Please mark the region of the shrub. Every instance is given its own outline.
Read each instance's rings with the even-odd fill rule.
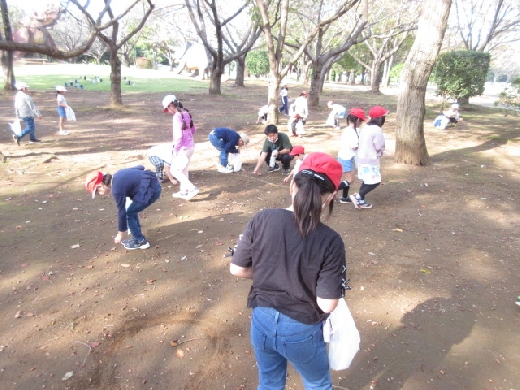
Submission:
[[[467,102],[468,97],[480,95],[484,92],[486,77],[488,73],[490,64],[490,58],[489,53],[485,53],[472,51],[455,51],[442,54],[438,58],[433,71],[433,79],[437,86],[437,94],[447,98],[455,99],[462,102]]]

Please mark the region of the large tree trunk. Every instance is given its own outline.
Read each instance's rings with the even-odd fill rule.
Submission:
[[[10,91],[14,90],[15,78],[14,76],[13,63],[14,54],[13,51],[2,51],[0,54],[0,62],[2,67],[4,79],[4,90]],[[0,34],[0,38],[5,37],[5,41],[12,42],[13,38],[11,26],[8,14],[8,8],[6,0],[0,0],[0,10],[2,14],[3,34]]]
[[[117,53],[117,47],[112,45],[109,46],[110,54],[110,63],[111,71],[110,75],[111,85],[111,106],[122,106],[121,77],[121,61]]]
[[[310,89],[308,97],[308,107],[319,107],[319,93],[323,86],[324,82],[324,78],[326,73],[324,70],[324,65],[319,61],[315,61],[313,65],[311,82]]]
[[[237,68],[236,71],[235,86],[242,87],[244,87],[244,79],[246,64],[246,60],[247,54],[244,55],[236,59],[236,64]]]
[[[446,28],[452,0],[439,0],[434,2],[423,3],[416,39],[407,58],[401,75],[400,86],[398,97],[396,135],[396,147],[394,159],[395,163],[401,163],[417,165],[426,165],[430,162],[424,136],[425,96],[427,83],[441,47]]]

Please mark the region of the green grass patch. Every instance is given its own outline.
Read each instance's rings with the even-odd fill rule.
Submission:
[[[55,86],[73,83],[77,80],[79,85],[83,85],[84,90],[98,92],[110,92],[110,67],[106,65],[62,64],[49,64],[45,65],[21,65],[14,68],[16,80],[26,82],[32,90],[54,90]],[[121,89],[123,93],[140,93],[147,92],[151,93],[164,92],[205,92],[208,88],[208,82],[184,77],[165,70],[157,70],[126,68],[122,67]],[[103,82],[94,82],[97,77],[101,78]]]

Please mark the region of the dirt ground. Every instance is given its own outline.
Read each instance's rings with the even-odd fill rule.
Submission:
[[[286,207],[289,203],[288,189],[280,172],[255,176],[252,171],[264,138],[262,125],[254,125],[257,110],[265,100],[265,86],[256,85],[241,89],[225,84],[223,96],[182,95],[198,126],[196,151],[191,166],[191,179],[202,191],[190,202],[171,198],[177,188],[165,183],[161,199],[142,213],[144,233],[153,246],[147,250],[127,251],[112,241],[117,231],[115,205],[110,197],[91,198],[82,185],[87,172],[96,169],[111,172],[140,163],[151,169],[145,151],[154,144],[171,140],[171,120],[159,107],[163,94],[130,94],[123,97],[126,108],[118,111],[107,108],[108,94],[83,91],[68,92],[67,101],[75,109],[78,121],[69,124],[70,136],[58,136],[53,93],[34,92],[33,98],[46,118],[36,122],[39,144],[27,144],[27,136],[18,148],[7,131],[0,131],[0,147],[6,158],[0,166],[0,317],[0,389],[255,389],[258,383],[255,359],[249,340],[250,310],[245,306],[250,281],[235,278],[228,273],[227,247],[234,245],[246,222],[263,207]],[[488,108],[472,106],[462,112],[465,122],[444,132],[432,128],[433,112],[424,127],[432,165],[422,167],[393,164],[396,97],[357,91],[328,90],[321,96],[322,106],[331,98],[350,107],[381,103],[392,111],[384,127],[388,149],[381,166],[384,183],[366,198],[375,208],[357,211],[351,204],[335,204],[333,216],[326,222],[341,234],[347,247],[348,276],[352,287],[346,298],[361,334],[361,347],[350,369],[333,373],[335,389],[363,390],[370,389],[489,389],[520,390],[520,308],[513,303],[519,293],[520,151],[518,118],[506,118]],[[234,174],[220,174],[213,168],[218,155],[206,139],[209,132],[219,125],[247,132],[253,141],[243,154],[244,171]],[[324,126],[328,109],[310,109],[307,138],[292,140],[309,151],[325,151],[335,156],[340,133]],[[12,118],[12,95],[1,97],[3,129]],[[303,389],[298,375],[290,369],[286,388]]]

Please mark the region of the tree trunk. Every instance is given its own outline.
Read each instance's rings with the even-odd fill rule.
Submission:
[[[386,87],[388,87],[390,83],[390,76],[391,70],[393,63],[394,56],[393,55],[386,61],[385,62],[385,66],[383,74],[383,76],[381,84]]]
[[[310,89],[308,97],[308,107],[319,107],[319,93],[323,86],[326,72],[324,70],[323,64],[319,61],[315,61],[313,65],[312,75]]]
[[[4,90],[9,91],[14,90],[15,79],[14,75],[13,64],[14,55],[13,51],[2,51],[0,54],[0,62],[2,67],[4,78]],[[3,35],[6,41],[11,42],[13,41],[12,29],[11,26],[8,13],[8,8],[6,0],[0,0],[0,10],[2,14],[3,33],[4,34],[0,34],[0,38]]]
[[[427,83],[441,47],[446,28],[452,0],[439,0],[434,2],[423,3],[422,10],[415,41],[407,58],[401,75],[400,86],[398,96],[396,134],[396,146],[394,159],[396,163],[419,165],[426,165],[430,162],[424,136],[425,99]]]
[[[379,61],[374,61],[372,67],[371,78],[370,82],[371,86],[371,92],[376,93],[380,93],[381,75],[381,67],[382,63]]]
[[[121,77],[121,61],[117,53],[117,47],[112,46],[109,48],[110,52],[110,63],[111,71],[110,75],[111,85],[111,106],[122,106]]]
[[[350,74],[350,81],[349,79],[350,85],[355,85],[355,69],[351,69]]]
[[[461,105],[465,105],[469,104],[469,96],[462,96],[457,99],[457,102]]]
[[[242,87],[244,87],[244,80],[246,64],[246,58],[247,54],[244,55],[236,59],[236,71],[235,86]]]
[[[211,71],[210,79],[209,92],[210,95],[221,95],[221,80],[223,69],[223,64],[222,54],[213,58],[213,63]],[[198,70],[203,72],[205,70]]]
[[[130,68],[131,63],[130,58],[129,52],[125,51],[122,53],[123,59],[123,64],[125,67],[126,68]]]

